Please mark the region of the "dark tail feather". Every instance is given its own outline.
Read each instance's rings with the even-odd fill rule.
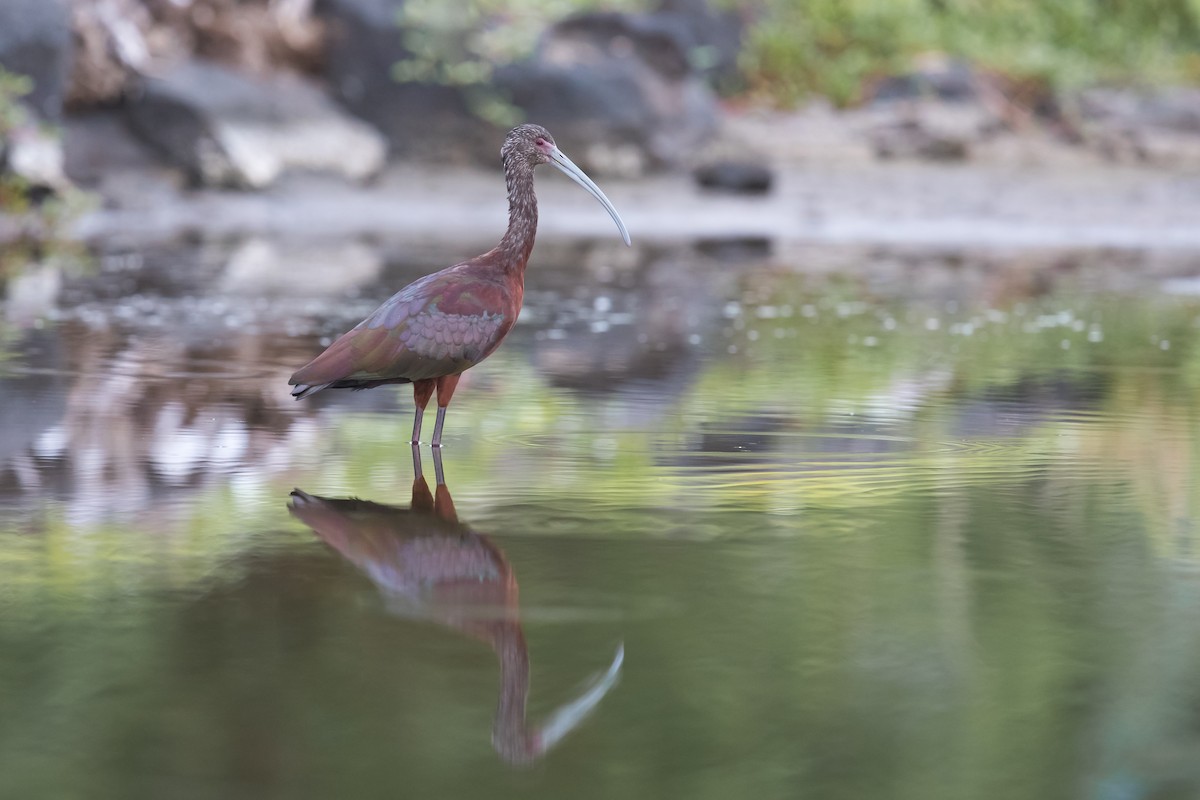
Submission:
[[[301,384],[295,386],[292,391],[292,396],[298,400],[316,392],[318,392],[330,386],[330,384],[309,385]]]
[[[360,390],[384,385],[405,384],[412,382],[406,378],[396,378],[394,379],[371,380],[349,379],[339,380],[323,384],[311,385],[303,384],[295,385],[292,391],[292,395],[296,400],[328,388],[340,389],[347,388],[354,390]]]

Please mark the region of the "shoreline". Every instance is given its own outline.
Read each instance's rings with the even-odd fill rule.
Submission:
[[[604,180],[604,189],[627,221],[636,245],[714,239],[764,239],[785,245],[828,244],[921,246],[925,247],[1165,249],[1200,252],[1200,175],[1150,168],[1126,167],[1057,169],[887,162],[867,165],[785,166],[777,170],[776,189],[766,196],[747,198],[709,193],[697,188],[687,174],[670,174],[630,181]],[[318,175],[293,175],[264,191],[174,190],[159,178],[123,179],[120,188],[101,192],[105,206],[85,213],[64,228],[62,238],[96,244],[117,240],[134,242],[264,235],[303,239],[382,238],[409,237],[421,242],[452,240],[489,243],[502,232],[507,216],[500,172],[474,168],[398,164],[365,187]],[[612,233],[610,220],[574,186],[547,173],[539,176],[540,239],[604,238]]]

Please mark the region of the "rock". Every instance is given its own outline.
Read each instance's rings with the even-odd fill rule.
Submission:
[[[392,77],[393,65],[413,55],[404,43],[399,23],[404,0],[324,0],[318,9],[328,25],[327,77],[337,98],[350,112],[369,122],[386,136],[394,156],[412,158],[436,158],[453,162],[480,161],[491,165],[499,162],[499,145],[504,132],[472,113],[470,89],[422,82],[399,82]]]
[[[662,0],[657,9],[646,17],[649,25],[672,37],[687,55],[690,66],[715,87],[732,86],[741,79],[738,62],[746,23],[739,14],[731,10],[714,11],[707,0]]]
[[[350,110],[385,133],[396,156],[495,164],[503,129],[479,113],[486,103],[498,100],[514,105],[524,119],[546,125],[573,159],[597,174],[639,175],[654,166],[678,163],[716,129],[716,99],[691,59],[707,59],[715,70],[727,51],[708,43],[719,36],[703,27],[722,17],[666,10],[652,14],[597,13],[576,15],[549,27],[531,59],[495,68],[490,83],[459,86],[393,80],[393,65],[412,56],[398,23],[404,0],[325,0],[320,10],[328,22],[330,41],[328,74],[338,98]]]
[[[496,76],[496,86],[533,121],[547,126],[568,153],[579,153],[578,160],[598,173],[637,174],[652,166],[677,165],[716,132],[718,121],[716,98],[690,63],[686,49],[651,16],[620,13],[587,13],[567,18],[546,31],[532,60],[501,69]]]
[[[637,91],[636,81],[629,68],[600,69],[555,65],[531,60],[502,68],[496,72],[496,82],[507,99],[521,109],[526,119],[545,126],[553,133],[558,144],[587,171],[601,175],[637,176],[646,172],[652,160],[642,133],[654,126],[653,114],[641,93]]]
[[[1075,98],[1083,138],[1093,148],[1109,159],[1117,161],[1139,161],[1163,165],[1194,166],[1200,164],[1200,89],[1178,87],[1152,90],[1096,88],[1082,92]]]
[[[384,266],[378,250],[355,240],[336,239],[331,242],[307,242],[251,236],[232,253],[218,282],[220,294],[239,296],[292,296],[325,298],[341,296],[378,278]]]
[[[10,131],[2,165],[5,170],[20,177],[29,188],[30,198],[36,201],[48,194],[66,190],[70,185],[64,174],[64,155],[61,135],[57,129],[48,129],[34,124]]]
[[[858,113],[866,120],[865,132],[879,158],[914,158],[934,160],[961,160],[973,155],[980,145],[1002,131],[1031,131],[1049,125],[1066,134],[1056,97],[1045,82],[1036,78],[1019,79],[999,73],[978,69],[967,62],[938,53],[930,53],[915,60],[911,71],[877,80],[867,91],[868,102]]]
[[[933,113],[923,117],[912,116],[875,125],[869,130],[868,135],[874,147],[877,157],[884,159],[916,158],[938,161],[951,161],[964,160],[969,156],[971,142],[979,135],[974,130],[950,130],[940,126],[932,119]]]
[[[695,243],[696,252],[707,258],[725,264],[740,264],[762,262],[771,257],[773,251],[772,240],[766,237],[745,236],[721,238],[701,239]]]
[[[104,191],[105,185],[111,182],[120,182],[132,177],[139,180],[144,192],[145,182],[144,176],[151,174],[164,178],[170,175],[155,152],[131,131],[123,111],[115,108],[70,113],[64,121],[65,169],[68,178],[84,188]]]
[[[41,119],[56,122],[61,119],[66,83],[71,57],[71,22],[66,0],[4,0],[0,5],[0,68],[29,77],[32,82],[32,90],[23,100]]]
[[[698,167],[693,174],[698,184],[704,188],[734,194],[765,194],[770,190],[773,178],[772,172],[768,166],[755,162],[722,160]]]
[[[1081,92],[1077,99],[1080,114],[1086,121],[1111,123],[1131,127],[1142,126],[1195,134],[1200,134],[1200,89],[1179,87],[1153,90],[1097,88]]]
[[[917,60],[911,72],[886,76],[876,81],[868,90],[869,102],[875,104],[928,99],[957,103],[973,102],[977,99],[978,77],[971,65],[961,59],[949,58],[936,53]]]
[[[0,89],[0,106],[15,102],[15,108],[0,108],[0,172],[17,176],[29,199],[36,203],[53,193],[66,189],[69,185],[63,173],[63,149],[57,125],[61,121],[66,81],[71,55],[70,15],[65,0],[6,0],[0,4],[0,68],[29,79],[29,92],[17,100]]]
[[[372,177],[383,166],[386,147],[380,135],[368,126],[339,112],[314,85],[287,74],[258,79],[209,62],[195,61],[183,63],[158,76],[144,79],[140,94],[128,104],[127,113],[132,129],[200,184],[258,189],[273,183],[288,168],[334,172],[356,181]]]

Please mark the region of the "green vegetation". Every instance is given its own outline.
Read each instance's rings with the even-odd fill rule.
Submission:
[[[600,5],[593,0],[471,0],[461,3],[449,4],[435,0],[416,0],[402,5],[397,22],[402,31],[405,45],[413,55],[393,65],[392,78],[399,82],[429,82],[464,88],[466,97],[476,115],[500,127],[509,127],[521,121],[519,111],[489,88],[493,66],[527,56],[534,48],[537,38],[549,22]],[[604,8],[635,8],[641,5],[637,0],[608,0]]]
[[[35,186],[29,178],[10,169],[8,147],[14,134],[39,136],[54,139],[61,137],[61,131],[54,126],[39,121],[21,101],[32,89],[32,82],[27,76],[10,72],[0,67],[0,215],[22,218],[23,224],[15,230],[2,231],[4,235],[15,238],[42,241],[54,240],[59,227],[93,205],[94,197],[76,188],[59,176],[50,192],[45,191],[48,187]],[[0,281],[8,271],[5,261],[11,260],[11,253],[0,255]]]
[[[741,10],[750,21],[742,63],[745,90],[783,106],[817,94],[847,105],[861,98],[872,79],[910,69],[915,58],[933,52],[959,57],[1017,79],[1054,87],[1109,83],[1187,83],[1200,81],[1200,0],[996,0],[758,0],[716,3]],[[396,80],[419,80],[481,88],[487,85],[492,65],[528,55],[546,24],[571,13],[596,8],[638,10],[654,5],[646,0],[479,0],[452,6],[425,0],[405,4],[400,23],[413,56],[395,66]],[[499,122],[511,121],[501,104],[481,90],[482,114]]]
[[[532,670],[531,717],[538,718],[624,640],[629,655],[624,680],[577,736],[532,771],[508,771],[488,744],[496,701],[496,661],[485,645],[436,622],[393,616],[368,577],[334,554],[284,510],[290,487],[405,505],[411,486],[407,420],[391,411],[319,414],[316,429],[206,485],[162,493],[107,520],[89,516],[88,496],[105,494],[101,483],[9,515],[0,527],[5,599],[0,636],[8,656],[0,665],[0,793],[10,797],[179,796],[184,786],[237,786],[244,797],[412,796],[417,797],[770,797],[991,798],[1072,796],[1075,787],[1135,776],[1153,797],[1160,781],[1192,781],[1197,739],[1190,710],[1200,661],[1196,459],[1200,454],[1200,326],[1196,298],[1059,295],[969,307],[880,299],[858,283],[781,273],[744,280],[704,343],[711,357],[678,392],[584,394],[550,386],[516,346],[481,365],[456,403],[445,468],[461,519],[494,536],[517,572]],[[1005,398],[1038,381],[1078,392],[1063,402],[1055,391],[1005,406]],[[727,435],[766,444],[750,452],[709,439]],[[73,378],[86,395],[94,368]],[[924,390],[903,405],[906,384]]]
[[[10,135],[16,130],[31,123],[29,115],[20,100],[32,90],[32,83],[27,76],[11,73],[0,67],[0,212],[11,213],[20,213],[28,209],[28,186],[22,177],[8,173],[5,167],[7,144]]]
[[[764,0],[758,22],[750,31],[743,67],[751,89],[780,103],[791,103],[810,95],[825,95],[842,104],[856,101],[871,78],[908,69],[916,56],[933,51],[956,56],[1015,77],[1039,79],[1055,86],[1073,86],[1105,82],[1200,82],[1200,0],[995,0]]]

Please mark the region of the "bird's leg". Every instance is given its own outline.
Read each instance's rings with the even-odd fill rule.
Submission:
[[[450,402],[461,374],[445,376],[437,379],[437,396],[438,408],[434,434],[431,444],[435,448],[441,446],[441,436],[446,410]]]
[[[438,382],[435,378],[413,381],[414,399],[416,409],[411,444],[419,444],[419,438],[422,424],[423,412],[433,394]]]

